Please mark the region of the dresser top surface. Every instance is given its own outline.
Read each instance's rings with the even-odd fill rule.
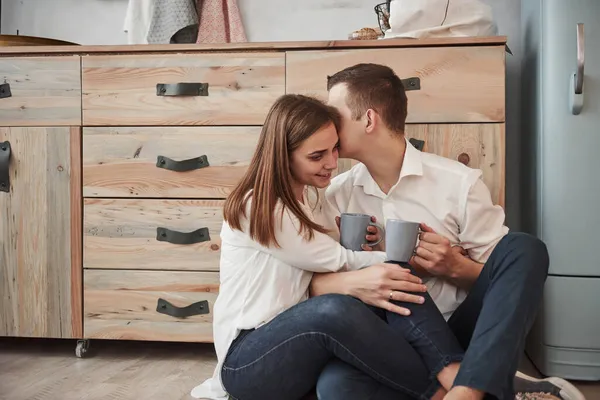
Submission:
[[[22,54],[96,54],[119,53],[167,53],[200,52],[241,51],[273,51],[306,50],[348,49],[383,48],[422,47],[465,46],[481,46],[506,45],[506,36],[489,37],[438,38],[432,39],[410,39],[356,40],[307,41],[277,42],[256,42],[213,44],[178,44],[156,45],[99,45],[71,46],[67,45],[61,46],[9,46],[0,48],[0,56],[6,56]]]

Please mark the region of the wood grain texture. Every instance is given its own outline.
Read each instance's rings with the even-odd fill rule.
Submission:
[[[113,340],[92,340],[88,358],[76,358],[74,352],[75,340],[29,340],[8,338],[0,340],[0,400],[194,400],[190,395],[192,388],[211,376],[216,366],[216,356],[212,343],[180,343]]]
[[[148,200],[126,199],[84,199],[84,268],[105,269],[191,270],[200,271],[218,271],[221,244],[220,235],[222,224],[222,200]],[[181,232],[191,232],[203,227],[208,227],[211,240],[205,242],[188,245],[180,245],[156,240],[158,226]]]
[[[497,124],[410,124],[406,126],[406,137],[425,141],[423,151],[439,155],[460,162],[469,160],[465,165],[482,170],[483,180],[490,191],[493,203],[505,207],[505,123]],[[356,165],[357,161],[349,159],[339,159],[336,174],[347,171]]]
[[[134,127],[130,128],[118,127],[112,128],[101,127],[97,128],[84,128],[83,149],[83,185],[84,197],[153,197],[198,198],[223,198],[227,196],[245,172],[255,150],[261,127]],[[195,158],[206,154],[210,167],[186,172],[177,172],[157,167],[157,156],[164,156],[177,161]]]
[[[73,338],[83,338],[83,302],[82,298],[83,286],[83,245],[82,241],[83,221],[82,173],[82,132],[80,127],[70,127],[70,169],[71,173],[70,182],[70,227],[71,241],[70,245],[71,249],[71,280],[70,285],[71,291],[71,329]]]
[[[72,287],[73,270],[71,210],[71,133],[68,127],[52,128],[0,128],[0,141],[11,141],[12,155],[10,173],[11,193],[0,193],[0,280],[2,290],[0,297],[0,335],[34,337],[71,338],[75,334],[73,327],[77,322],[76,314],[81,308],[72,290],[80,290],[81,284]]]
[[[81,83],[80,56],[56,56],[54,57],[24,57],[20,58],[12,57],[0,58],[0,83],[7,82],[10,86],[12,97],[0,99],[0,126],[54,126],[77,125],[81,124]]]
[[[285,55],[281,53],[224,53],[189,55],[185,54],[92,56],[86,56],[82,58],[83,122],[86,125],[261,125],[274,100],[285,92]],[[183,82],[209,83],[208,96],[180,96],[172,97],[156,96],[157,83],[173,84]]]
[[[505,203],[505,123],[496,124],[455,124],[407,125],[406,134],[407,138],[414,138],[426,141],[423,151],[432,153],[458,161],[466,155],[469,161],[466,165],[470,167],[482,170],[483,180],[490,190],[493,203],[504,207]]]
[[[503,45],[480,47],[411,48],[399,49],[334,50],[287,52],[286,71],[286,92],[309,94],[325,100],[327,96],[327,77],[347,67],[360,63],[374,63],[386,65],[392,68],[400,78],[420,77],[422,89],[407,91],[408,103],[407,123],[503,122],[505,118],[505,53]]]
[[[212,342],[212,308],[218,294],[219,282],[219,274],[214,272],[196,272],[104,270],[86,270],[84,274],[84,303],[85,311],[84,336],[88,338],[165,341]],[[184,307],[202,300],[208,300],[210,313],[183,318],[178,318],[156,312],[159,297],[178,307]]]
[[[316,49],[339,48],[347,49],[358,48],[418,47],[463,46],[468,45],[472,46],[489,45],[505,45],[507,41],[507,36],[491,36],[489,37],[464,37],[444,38],[408,39],[360,40],[297,41],[225,43],[214,44],[210,43],[194,44],[142,45],[98,45],[76,46],[13,46],[3,48],[2,52],[6,54],[99,54],[122,53],[185,53],[239,51],[282,51],[294,49],[302,50],[307,49]]]

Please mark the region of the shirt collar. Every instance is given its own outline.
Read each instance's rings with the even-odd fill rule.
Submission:
[[[418,176],[423,176],[423,168],[420,150],[417,150],[405,137],[406,148],[403,163],[398,181],[391,190],[393,190],[404,177],[413,175]],[[364,164],[360,164],[354,180],[354,186],[362,186],[366,194],[373,195],[385,196],[374,180]]]

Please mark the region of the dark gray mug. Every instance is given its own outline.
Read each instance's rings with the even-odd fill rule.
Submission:
[[[361,251],[362,249],[361,245],[366,244],[370,246],[374,246],[380,243],[383,238],[383,227],[379,224],[371,221],[371,216],[366,214],[350,213],[343,213],[340,217],[340,244],[347,249],[355,251]],[[368,233],[367,228],[369,226],[376,226],[380,231],[380,239],[375,242],[369,242],[365,239]]]
[[[388,261],[403,262],[408,262],[414,253],[419,235],[420,230],[419,228],[420,224],[415,222],[406,221],[398,219],[391,219],[386,221],[386,233],[385,237],[386,245],[386,256]]]

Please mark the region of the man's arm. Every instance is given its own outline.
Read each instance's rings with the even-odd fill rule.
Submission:
[[[417,248],[415,257],[411,260],[411,264],[418,275],[425,274],[429,276],[435,276],[444,279],[468,291],[477,279],[484,265],[470,259],[465,250],[460,246],[452,246],[449,240],[438,234],[431,228],[425,224],[421,224],[421,229],[425,232],[421,233],[419,246]]]
[[[481,172],[474,170],[473,174],[467,182],[468,186],[464,202],[459,208],[463,211],[459,217],[460,225],[460,248],[452,246],[448,239],[438,234],[431,228],[424,224],[420,225],[422,230],[421,239],[414,258],[415,264],[433,275],[447,280],[464,289],[469,289],[478,277],[484,265],[492,251],[508,230],[503,224],[505,218],[503,209],[499,206],[492,203],[490,193],[487,187],[479,177]],[[461,253],[461,248],[465,249],[467,254]]]

